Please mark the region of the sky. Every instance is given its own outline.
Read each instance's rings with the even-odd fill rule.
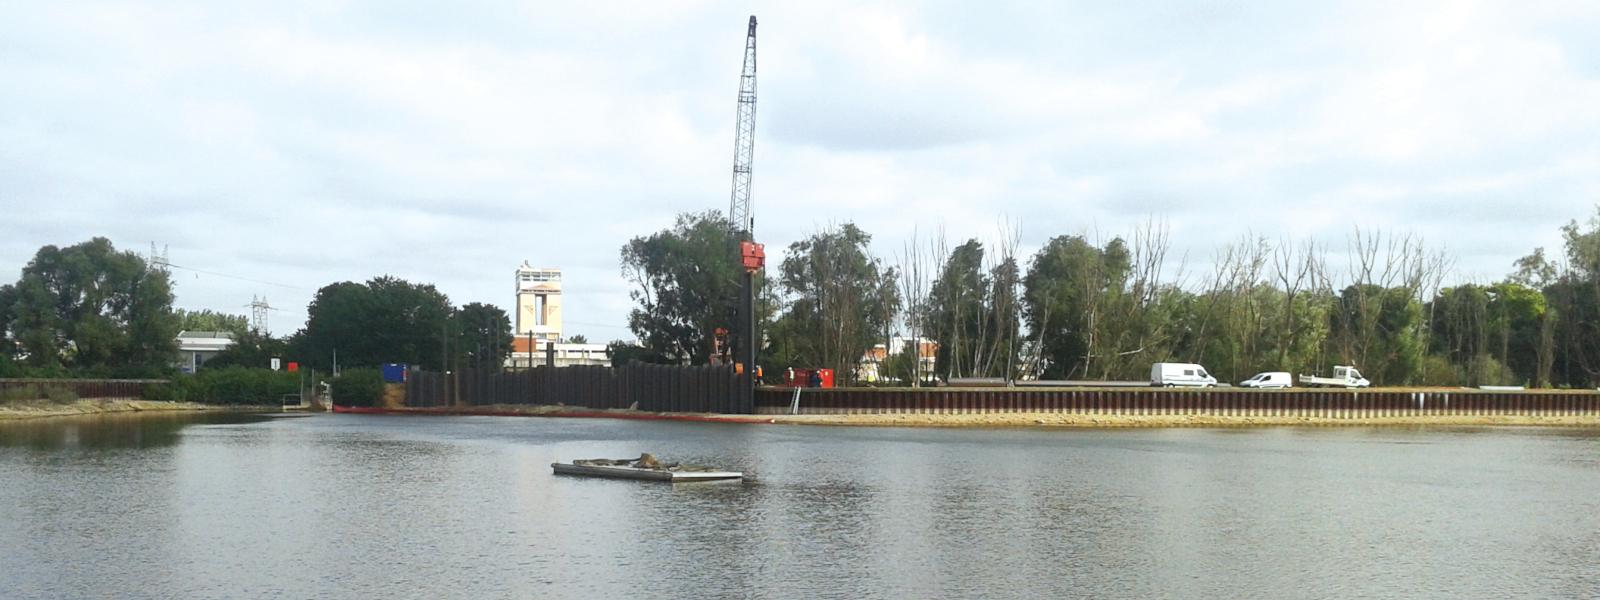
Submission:
[[[106,237],[126,251],[164,247],[173,269],[177,307],[248,314],[253,296],[268,298],[272,333],[285,336],[303,325],[309,300],[324,285],[388,275],[436,285],[454,301],[514,306],[513,270],[523,262],[564,269],[566,333],[600,341],[632,338],[625,325],[632,302],[617,261],[623,243],[670,226],[677,213],[728,209],[736,96],[748,16],[760,19],[753,213],[773,268],[789,244],[830,225],[852,221],[874,236],[873,250],[893,264],[911,236],[994,240],[1012,228],[1025,255],[1056,235],[1125,236],[1152,219],[1168,230],[1171,260],[1190,273],[1209,270],[1221,246],[1247,236],[1315,240],[1339,252],[1356,227],[1418,237],[1454,258],[1449,281],[1495,281],[1537,246],[1560,255],[1562,224],[1594,216],[1600,195],[1600,3],[1590,2],[777,2],[137,2],[0,2],[0,281],[14,281],[39,247]]]

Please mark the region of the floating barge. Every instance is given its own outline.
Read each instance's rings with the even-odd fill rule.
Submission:
[[[569,463],[551,463],[554,474],[596,477],[680,482],[687,481],[735,480],[744,478],[742,472],[720,471],[698,466],[671,464],[640,466],[644,461],[633,459],[612,460],[608,459],[595,459],[591,460],[575,460]],[[648,463],[654,463],[653,459]]]

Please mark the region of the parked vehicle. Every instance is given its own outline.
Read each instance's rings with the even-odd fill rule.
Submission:
[[[1246,380],[1242,381],[1239,385],[1246,388],[1269,389],[1279,389],[1292,387],[1292,375],[1288,372],[1262,372]]]
[[[1333,370],[1333,377],[1320,377],[1313,375],[1301,374],[1298,381],[1303,385],[1309,386],[1359,388],[1370,387],[1370,382],[1353,366],[1335,366]]]
[[[1154,363],[1151,369],[1151,385],[1159,387],[1213,387],[1217,386],[1217,380],[1212,376],[1200,365],[1189,363]]]

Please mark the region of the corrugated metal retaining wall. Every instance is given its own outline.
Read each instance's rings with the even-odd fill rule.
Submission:
[[[1600,394],[1587,392],[1391,391],[1332,390],[1190,390],[1144,389],[1089,390],[925,388],[921,389],[804,389],[799,400],[799,414],[938,414],[1042,412],[1124,415],[1167,415],[1300,416],[1332,418],[1362,418],[1440,415],[1527,415],[1600,414]],[[756,392],[755,410],[759,414],[788,414],[794,388],[762,388]]]
[[[637,403],[638,410],[663,412],[751,413],[753,400],[747,377],[736,374],[731,366],[699,366],[691,367],[636,364],[623,367],[579,366],[555,368],[543,367],[517,372],[463,369],[447,374],[411,371],[406,384],[406,407],[419,407],[514,405],[560,405],[602,409],[628,408]]]
[[[103,399],[136,400],[141,398],[141,393],[145,385],[168,383],[168,380],[126,380],[104,379],[0,379],[0,396],[8,397],[22,394],[43,396],[45,388],[65,388],[72,391],[79,399]]]

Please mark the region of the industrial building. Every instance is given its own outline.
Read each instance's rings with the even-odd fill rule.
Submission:
[[[525,260],[516,270],[515,279],[516,304],[514,330],[516,334],[511,353],[504,365],[509,368],[526,368],[545,364],[552,359],[549,353],[553,350],[553,364],[557,367],[587,365],[610,366],[610,358],[605,344],[568,343],[563,336],[562,311],[562,272],[560,268],[533,267]]]
[[[183,373],[194,373],[207,361],[235,343],[231,333],[211,331],[181,331],[176,338],[179,352],[179,358],[176,365]]]

